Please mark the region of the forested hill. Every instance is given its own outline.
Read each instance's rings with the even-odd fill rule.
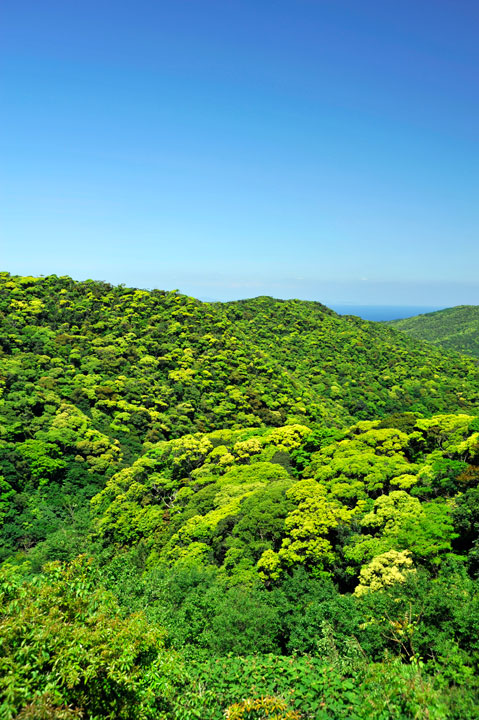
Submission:
[[[479,306],[469,305],[463,305],[399,320],[389,321],[387,324],[395,329],[405,332],[408,336],[421,340],[425,340],[448,350],[452,350],[475,357],[479,359]]]
[[[143,451],[145,442],[169,441],[189,433],[229,428],[277,427],[286,423],[342,427],[358,420],[375,419],[406,410],[425,414],[461,411],[476,414],[479,401],[479,366],[473,359],[456,357],[383,326],[353,317],[341,317],[318,302],[279,301],[266,297],[230,303],[205,303],[174,292],[140,290],[91,281],[77,282],[68,277],[13,277],[4,272],[0,277],[0,378],[3,394],[0,410],[0,472],[17,486],[18,476],[29,476],[35,486],[55,476],[89,498],[119,469],[133,462]]]
[[[476,360],[450,357],[439,350],[378,324],[351,317],[341,317],[319,303],[275,300],[265,297],[240,302],[208,304],[173,292],[139,290],[90,281],[76,282],[67,277],[12,277],[4,272],[0,284],[1,359],[4,394],[3,415],[4,439],[24,441],[45,432],[52,441],[53,428],[63,426],[78,440],[93,435],[104,450],[79,454],[92,457],[107,451],[116,457],[121,451],[135,457],[144,442],[175,438],[189,432],[228,427],[278,426],[289,420],[343,425],[358,419],[369,419],[407,409],[427,413],[441,411],[474,410],[478,406],[479,368]]]
[[[479,363],[472,358],[449,353],[380,324],[340,315],[318,303],[261,298],[229,303],[203,303],[175,292],[147,291],[64,277],[16,277],[0,274],[0,718],[7,720],[225,720],[348,718],[352,720],[479,720],[479,537]]]
[[[298,420],[324,420],[338,425],[406,409],[424,412],[471,410],[478,406],[479,365],[473,360],[448,357],[438,350],[380,325],[352,317],[341,317],[321,304],[294,300],[278,301],[266,297],[231,303],[203,303],[183,295],[155,290],[151,292],[96,282],[75,282],[68,277],[22,278],[2,274],[0,286],[2,362],[8,427],[12,421],[19,436],[29,437],[48,426],[63,403],[62,413],[79,412],[87,424],[137,451],[144,440],[170,439],[188,432],[234,426],[280,425],[289,417]]]

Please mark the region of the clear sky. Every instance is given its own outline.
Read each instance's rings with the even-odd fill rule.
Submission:
[[[328,303],[448,305],[479,302],[479,42],[479,3],[473,0],[1,0],[1,267],[15,274],[59,274],[145,287],[176,288],[199,297],[226,299],[265,294],[313,299]]]

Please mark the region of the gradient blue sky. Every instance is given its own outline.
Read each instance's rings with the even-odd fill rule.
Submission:
[[[313,299],[328,303],[448,305],[479,302],[479,114],[478,49],[479,5],[476,0],[169,0],[2,0],[0,37],[2,82],[1,193],[2,267],[12,273],[69,275],[145,287],[176,288],[196,296],[225,299],[265,294]]]

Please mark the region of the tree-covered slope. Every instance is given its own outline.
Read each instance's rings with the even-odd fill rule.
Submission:
[[[466,414],[421,417],[411,412],[374,421],[362,421],[341,430],[311,430],[302,425],[214,431],[148,445],[139,460],[115,474],[92,502],[93,523],[80,548],[93,557],[79,556],[68,527],[62,546],[54,534],[25,556],[31,563],[0,568],[0,692],[5,698],[2,718],[27,720],[114,719],[178,720],[276,717],[280,720],[349,719],[353,720],[478,719],[479,623],[479,420]],[[31,569],[58,558],[70,560],[69,565],[44,564],[42,574],[32,577]]]
[[[403,331],[410,337],[421,340],[425,340],[435,345],[464,354],[479,358],[479,306],[466,305],[454,307],[405,319],[389,321],[387,324],[397,330]]]
[[[23,278],[0,275],[0,716],[6,720],[214,720],[276,717],[280,720],[479,719],[479,488],[478,361],[450,353],[381,325],[338,315],[321,304],[260,298],[232,303],[205,303],[171,292],[150,292],[63,277]]]
[[[223,309],[229,321],[243,327],[247,337],[254,337],[256,344],[312,392],[315,401],[322,403],[321,420],[329,420],[328,413],[325,409],[331,401],[344,409],[339,418],[347,422],[351,419],[368,419],[400,410],[416,409],[422,412],[453,411],[477,406],[478,363],[447,356],[439,348],[435,351],[427,344],[391,332],[381,323],[369,322],[353,316],[340,316],[317,303],[294,300],[280,301],[268,297],[224,304]]]
[[[150,292],[92,282],[77,283],[68,278],[12,278],[5,274],[1,277],[0,294],[2,364],[6,406],[13,401],[16,418],[25,429],[29,422],[35,431],[45,424],[41,419],[61,403],[76,407],[96,429],[136,453],[144,440],[167,439],[193,431],[204,431],[227,426],[281,425],[288,417],[342,424],[412,407],[424,412],[465,410],[477,406],[479,367],[471,360],[446,357],[438,350],[400,335],[381,325],[350,317],[342,318],[319,303],[274,300],[268,297],[228,304],[206,304],[178,294],[159,291]]]
[[[458,508],[475,501],[479,479],[479,419],[463,414],[434,416],[428,419],[407,412],[381,421],[363,421],[343,430],[313,432],[301,424],[272,429],[223,430],[150,445],[138,460],[112,477],[102,492],[92,499],[95,534],[105,545],[127,548],[141,542],[163,565],[180,568],[197,562],[218,570],[234,585],[259,579],[269,584],[300,566],[317,575],[330,573],[342,587],[362,594],[371,581],[380,583],[396,569],[416,566],[437,567],[454,549],[470,550],[465,537],[455,543],[454,522]],[[479,541],[469,559],[477,568]]]
[[[311,425],[343,426],[359,419],[370,419],[397,411],[441,412],[472,411],[478,407],[479,369],[475,360],[444,355],[441,351],[381,325],[350,317],[342,318],[319,303],[258,298],[234,303],[206,303],[172,292],[138,290],[91,281],[79,283],[67,277],[12,277],[7,273],[0,275],[0,379],[3,397],[0,409],[0,451],[3,527],[11,545],[29,547],[48,535],[60,516],[62,521],[78,511],[117,471],[133,462],[143,451],[145,442],[167,441],[190,433],[229,428],[279,426],[287,422]]]

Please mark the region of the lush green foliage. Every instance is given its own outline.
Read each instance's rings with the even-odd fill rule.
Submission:
[[[449,350],[479,358],[479,306],[459,306],[400,320],[391,321],[386,323],[395,329],[405,332],[409,336],[413,338],[426,341]]]
[[[473,359],[453,356],[377,324],[340,317],[320,304],[265,299],[210,305],[174,293],[150,292],[62,278],[19,278],[1,275],[0,531],[3,565],[0,571],[0,717],[9,720],[136,718],[147,720],[289,719],[479,718],[479,470],[478,365]]]
[[[47,717],[132,719],[167,717],[173,696],[174,663],[162,650],[162,632],[147,623],[141,615],[132,615],[126,619],[121,618],[114,598],[99,587],[91,564],[80,557],[64,571],[58,563],[47,565],[43,575],[25,584],[15,568],[6,566],[0,579],[0,688],[2,700],[0,711],[2,718],[14,718],[23,707],[21,716],[35,718],[48,712]]]
[[[473,360],[447,357],[434,348],[414,341],[379,324],[339,316],[320,304],[267,298],[223,304],[202,303],[173,292],[135,290],[91,281],[77,283],[66,277],[24,278],[0,273],[0,388],[3,396],[0,411],[0,515],[2,544],[7,555],[15,548],[27,549],[48,537],[60,560],[72,557],[81,546],[88,500],[102,488],[107,479],[141,455],[147,443],[170,440],[190,433],[229,428],[278,426],[288,423],[337,426],[411,409],[424,413],[470,411],[478,407],[479,371]]]
[[[341,432],[338,440],[318,439],[303,425],[290,425],[274,429],[214,431],[208,434],[198,434],[152,445],[137,461],[108,480],[105,489],[92,499],[95,534],[102,542],[126,549],[141,541],[153,564],[180,568],[197,564],[217,570],[233,585],[261,580],[269,585],[299,565],[315,575],[329,574],[345,589],[353,589],[360,579],[360,594],[372,583],[375,588],[392,583],[404,570],[408,574],[418,564],[433,571],[455,550],[457,537],[453,522],[471,522],[464,515],[479,479],[479,434],[475,429],[478,420],[468,415],[439,415],[428,419],[407,415],[407,428],[400,430],[393,425],[401,420],[362,421]],[[294,465],[297,458],[301,458],[301,469]],[[473,554],[478,549],[471,536]]]
[[[46,567],[43,577],[22,581],[19,571],[7,566],[1,573],[1,717],[58,720],[78,718],[142,718],[150,720],[221,720],[226,717],[264,718],[270,710],[278,711],[278,720],[343,718],[353,720],[477,718],[477,684],[468,654],[478,651],[477,603],[467,615],[457,602],[463,593],[470,602],[470,582],[453,571],[434,582],[426,578],[407,589],[398,584],[394,595],[374,594],[374,603],[358,604],[352,597],[349,609],[338,610],[343,601],[332,586],[324,590],[320,581],[311,582],[303,571],[284,589],[283,596],[309,588],[307,603],[313,605],[310,617],[319,611],[330,618],[310,627],[303,620],[302,627],[318,645],[312,654],[213,655],[210,651],[180,654],[164,648],[161,633],[138,612],[122,618],[112,596],[98,587],[97,571],[81,557],[64,571],[56,563]],[[434,649],[434,679],[427,673],[425,664],[417,654],[422,645]],[[390,646],[389,659],[374,660],[382,647]],[[464,650],[450,647],[454,633]],[[341,627],[341,613],[349,624]],[[445,591],[452,586],[453,598]]]

